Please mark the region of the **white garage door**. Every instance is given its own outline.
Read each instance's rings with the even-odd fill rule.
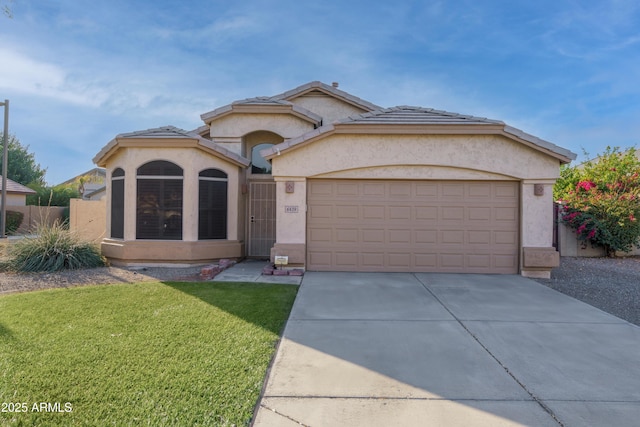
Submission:
[[[505,181],[394,181],[372,180],[308,180],[307,244],[307,269],[318,271],[364,271],[493,273],[514,274],[518,273],[518,250],[519,186],[517,182]]]

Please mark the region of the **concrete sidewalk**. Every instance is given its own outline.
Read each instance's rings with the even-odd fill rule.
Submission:
[[[640,419],[640,328],[530,280],[517,276],[381,273],[323,273],[308,272],[305,276],[272,367],[254,424],[258,426],[547,426],[637,426]]]
[[[246,259],[219,273],[213,280],[215,282],[256,282],[267,283],[290,284],[300,285],[303,276],[278,276],[262,275],[262,270],[265,266],[270,265],[268,261],[250,259]]]

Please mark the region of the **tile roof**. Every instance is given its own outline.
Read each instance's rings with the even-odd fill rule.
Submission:
[[[7,193],[33,194],[35,194],[35,191],[25,186],[10,179],[7,179],[6,187],[7,189]],[[3,179],[0,175],[0,194],[1,192]]]
[[[254,97],[236,101],[232,103],[203,114],[201,115],[201,119],[206,122],[211,122],[214,118],[222,116],[236,109],[240,109],[245,106],[252,106],[275,107],[274,112],[282,111],[282,109],[289,110],[307,119],[311,122],[318,124],[322,121],[322,117],[302,107],[285,100],[275,99],[272,97]]]
[[[156,139],[182,139],[197,140],[199,145],[217,153],[239,164],[246,166],[251,163],[249,160],[199,135],[198,132],[200,128],[192,131],[188,131],[169,125],[161,127],[121,134],[118,135],[105,146],[102,149],[93,159],[94,163],[99,164],[104,157],[117,146],[119,139],[143,139],[147,138]]]
[[[345,92],[331,85],[328,85],[319,81],[312,81],[280,94],[271,97],[271,99],[280,100],[290,100],[309,92],[319,89],[320,90],[333,95],[366,110],[372,111],[381,109],[382,107]]]
[[[516,138],[535,147],[541,151],[545,151],[568,162],[576,158],[576,154],[566,149],[507,125],[502,121],[426,108],[407,106],[399,106],[374,111],[352,116],[337,121],[332,124],[323,126],[317,129],[267,149],[260,151],[264,157],[274,156],[322,135],[334,132],[337,126],[346,129],[351,125],[365,124],[370,125],[389,125],[398,126],[417,125],[421,126],[446,125],[490,125],[496,132],[512,138]]]
[[[491,124],[504,125],[504,122],[490,119],[454,113],[428,108],[409,106],[396,106],[398,107],[387,108],[348,117],[335,123],[346,124],[358,123],[367,124],[417,124],[421,125],[426,124]]]
[[[313,81],[282,93],[272,96],[261,96],[239,100],[201,115],[201,119],[206,122],[210,121],[214,118],[220,116],[233,110],[233,106],[248,105],[277,106],[291,106],[292,110],[300,114],[308,117],[320,123],[323,119],[314,113],[297,105],[291,103],[290,100],[316,90],[330,94],[335,97],[365,110],[370,111],[381,109],[381,107],[327,84],[317,81]]]
[[[161,127],[127,133],[120,134],[115,137],[117,138],[193,138],[194,134],[185,130],[177,128],[169,125]]]

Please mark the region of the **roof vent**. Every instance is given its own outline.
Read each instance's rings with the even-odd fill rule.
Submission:
[[[332,82],[332,87],[337,88],[339,87],[339,83],[337,82]]]

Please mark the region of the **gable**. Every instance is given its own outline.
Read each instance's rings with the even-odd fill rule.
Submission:
[[[395,178],[412,179],[483,179],[521,180],[526,179],[557,179],[559,171],[560,160],[499,134],[454,135],[432,134],[357,134],[329,133],[316,143],[305,144],[298,149],[284,152],[271,158],[274,176],[302,176],[318,178],[383,179]]]
[[[515,128],[511,127],[500,121],[484,118],[419,107],[402,106],[378,110],[344,118],[334,123],[320,128],[278,145],[262,153],[265,158],[270,159],[277,155],[288,153],[306,145],[322,140],[333,134],[364,135],[413,135],[417,137],[431,135],[466,135],[472,138],[483,135],[493,135],[505,137],[520,145],[527,147],[546,155],[561,163],[568,163],[576,157],[575,153],[560,147]]]
[[[322,124],[330,124],[340,119],[350,116],[367,112],[368,110],[320,91],[315,90],[288,100],[292,103],[313,112],[322,118]]]

